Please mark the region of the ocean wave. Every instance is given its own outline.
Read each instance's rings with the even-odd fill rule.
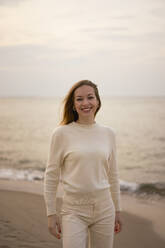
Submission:
[[[4,179],[17,180],[24,180],[31,181],[38,180],[42,180],[44,175],[44,171],[42,170],[26,169],[23,170],[19,169],[6,169],[2,168],[1,170],[0,168],[0,179]]]
[[[139,183],[141,184],[129,182],[121,180],[120,181],[120,187],[121,191],[126,192],[130,192],[139,194],[143,194],[150,195],[157,194],[164,197],[165,195],[165,183],[158,182],[152,183]]]
[[[120,180],[120,186],[121,192],[126,192],[130,193],[143,194],[149,195],[153,194],[157,194],[161,196],[165,197],[165,183],[158,182],[154,183],[142,183],[138,184],[138,183],[129,182],[122,180]],[[38,170],[30,169],[23,169],[25,170],[17,169],[11,169],[1,168],[0,171],[0,179],[17,180],[23,180],[32,181],[39,180],[43,180],[44,174],[44,170],[42,169]]]

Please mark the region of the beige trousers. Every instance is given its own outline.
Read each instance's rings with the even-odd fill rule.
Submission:
[[[105,189],[93,194],[87,194],[83,195],[81,194],[77,195],[73,194],[65,194],[60,214],[61,216],[62,234],[62,238],[63,248],[88,248],[86,247],[95,248],[113,248],[114,231],[115,215],[115,210],[114,206],[109,189]]]

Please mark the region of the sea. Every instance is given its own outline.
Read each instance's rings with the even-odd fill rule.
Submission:
[[[110,97],[101,97],[102,105],[96,117],[96,122],[113,128],[116,133],[117,157],[117,162],[119,170],[120,180],[120,187],[123,192],[133,192],[139,194],[156,194],[165,197],[165,96],[145,96],[141,97],[129,96],[112,96]],[[57,97],[6,97],[0,99],[0,179],[19,180],[27,180],[32,181],[39,180],[43,180],[46,163],[48,156],[51,135],[53,130],[60,122],[62,115],[63,103],[62,105],[63,98]]]

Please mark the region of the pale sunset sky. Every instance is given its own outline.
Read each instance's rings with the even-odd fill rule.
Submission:
[[[109,96],[112,95],[165,95],[165,0],[87,0],[6,0],[0,0],[0,96],[64,96],[73,83],[83,79],[88,79],[97,84],[101,95]]]

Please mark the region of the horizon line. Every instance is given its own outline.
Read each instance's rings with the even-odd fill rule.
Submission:
[[[57,95],[0,95],[0,98],[64,98],[65,96],[64,94],[63,96]],[[100,97],[106,97],[104,98],[113,97],[165,97],[165,94],[154,94],[150,95],[144,94],[118,94],[108,95],[104,95],[100,94]]]

